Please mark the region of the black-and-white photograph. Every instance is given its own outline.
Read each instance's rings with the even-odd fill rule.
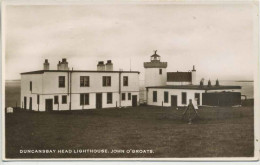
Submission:
[[[183,3],[157,2],[118,2],[111,3],[44,3],[32,4],[6,3],[2,5],[3,63],[3,77],[4,92],[2,112],[3,128],[3,151],[5,160],[70,159],[108,159],[145,160],[149,159],[172,160],[212,159],[231,160],[258,160],[259,149],[256,136],[255,113],[257,91],[253,88],[259,78],[258,51],[258,2],[253,1],[241,2],[230,2],[200,3],[184,1]]]

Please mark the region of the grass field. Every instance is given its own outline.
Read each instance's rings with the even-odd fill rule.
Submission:
[[[46,113],[17,111],[13,114],[6,114],[6,158],[13,158],[94,158],[131,158],[136,157],[165,158],[202,157],[252,157],[254,152],[254,134],[253,107],[239,107],[233,108],[229,107],[201,108],[199,110],[200,119],[195,121],[190,125],[185,121],[180,120],[183,110],[175,110],[168,108],[140,106],[136,108],[106,109],[98,110],[74,111]],[[70,154],[66,153],[44,154],[20,154],[19,151],[29,149],[108,149],[109,151],[113,149],[120,149],[124,150],[131,149],[144,150],[151,149],[154,153],[146,154],[125,154],[121,153],[115,154],[110,153],[108,154]]]

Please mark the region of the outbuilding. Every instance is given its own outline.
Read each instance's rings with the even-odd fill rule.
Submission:
[[[195,85],[168,85],[164,86],[156,86],[148,87],[146,88],[147,92],[147,99],[148,97],[147,103],[148,105],[161,106],[169,107],[172,106],[187,106],[190,99],[194,102],[196,101],[197,105],[199,106],[204,105],[217,106],[236,105],[240,105],[241,103],[241,95],[240,91],[241,87],[239,86],[209,86],[211,87],[204,85],[205,86]]]

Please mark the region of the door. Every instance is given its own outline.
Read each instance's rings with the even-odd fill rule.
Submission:
[[[171,95],[171,106],[173,107],[177,107],[177,96],[175,95]]]
[[[52,111],[53,109],[53,99],[46,99],[45,102],[46,111]]]
[[[97,109],[102,108],[102,93],[97,93],[96,96],[96,107]]]
[[[29,110],[32,110],[32,97],[30,97],[29,106]]]
[[[24,97],[24,109],[27,109],[27,99],[28,98]]]
[[[200,93],[195,93],[195,99],[197,99],[197,105],[200,105]]]
[[[137,95],[132,95],[132,105],[133,107],[137,106]]]

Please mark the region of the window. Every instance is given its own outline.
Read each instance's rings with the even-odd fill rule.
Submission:
[[[32,91],[32,81],[30,81],[30,91]]]
[[[59,104],[59,101],[58,96],[54,96],[54,104]]]
[[[107,104],[112,104],[112,93],[110,92],[108,93],[107,94]]]
[[[131,100],[131,93],[128,93],[128,100]]]
[[[123,76],[123,86],[128,86],[128,76]]]
[[[157,91],[153,91],[153,102],[157,102]]]
[[[89,105],[89,93],[84,93],[86,94],[80,94],[80,105]]]
[[[37,95],[37,104],[40,104],[40,95]]]
[[[125,93],[122,93],[122,100],[125,100]]]
[[[168,103],[168,92],[166,90],[164,93],[164,102],[167,103]]]
[[[103,86],[111,86],[111,76],[103,76]]]
[[[80,87],[89,87],[89,76],[80,76]]]
[[[162,73],[162,69],[159,69],[159,73],[161,76]]]
[[[62,104],[67,104],[67,97],[68,96],[64,95],[62,97]]]
[[[187,96],[186,92],[182,92],[182,104],[186,104],[187,102]]]
[[[59,76],[59,86],[60,88],[63,87],[61,88],[65,87],[65,76]]]

